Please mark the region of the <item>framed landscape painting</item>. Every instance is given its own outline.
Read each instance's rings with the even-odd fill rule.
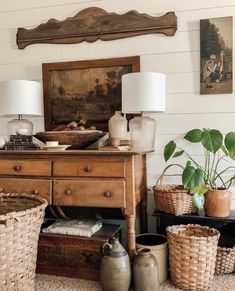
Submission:
[[[86,120],[87,126],[92,125],[101,130],[107,130],[109,118],[113,115],[115,111],[121,111],[121,79],[122,75],[133,72],[138,72],[140,69],[140,57],[132,57],[105,59],[81,61],[77,61],[54,63],[46,63],[42,65],[43,71],[44,113],[45,111],[45,131],[52,130],[60,125],[67,124],[72,121],[78,121],[82,119]]]
[[[233,93],[233,53],[233,17],[222,17],[220,18],[204,19],[200,21],[200,68],[200,94],[218,94]]]

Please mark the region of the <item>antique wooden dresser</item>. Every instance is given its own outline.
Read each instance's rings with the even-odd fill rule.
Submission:
[[[8,151],[2,150],[0,153],[0,191],[5,192],[16,192],[21,193],[26,192],[42,196],[52,205],[115,208],[122,208],[127,224],[128,253],[133,257],[135,250],[135,231],[136,207],[140,202],[141,216],[141,231],[147,232],[146,198],[147,200],[146,173],[146,156],[147,152],[141,152],[105,150],[55,151],[53,152],[44,150],[28,151]]]

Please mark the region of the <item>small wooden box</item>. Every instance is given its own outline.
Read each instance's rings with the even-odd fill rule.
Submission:
[[[120,225],[104,224],[100,230],[91,237],[71,236],[67,235],[51,234],[41,233],[39,237],[37,265],[36,272],[52,275],[71,277],[89,280],[99,280],[99,272],[102,256],[100,250],[104,243],[108,242],[110,238],[119,233],[121,228]]]

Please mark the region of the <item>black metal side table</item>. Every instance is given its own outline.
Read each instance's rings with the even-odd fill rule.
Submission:
[[[218,218],[205,216],[204,211],[200,210],[198,214],[188,214],[177,216],[174,215],[161,212],[154,212],[153,214],[156,218],[156,222],[157,228],[156,232],[162,234],[166,235],[166,228],[167,226],[183,224],[200,224],[200,225],[212,227],[219,230],[222,234],[231,236],[235,237],[235,210],[230,211],[230,216],[225,218]]]

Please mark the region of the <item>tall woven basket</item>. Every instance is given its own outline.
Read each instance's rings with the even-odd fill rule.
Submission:
[[[190,224],[186,225],[175,225],[167,227],[167,234],[169,245],[169,252],[170,274],[172,283],[179,288],[190,290],[205,290],[209,288],[214,278],[217,249],[218,240],[220,233],[215,229],[199,225]]]
[[[24,194],[18,194],[12,193],[10,194],[0,193],[0,271],[0,290],[6,290],[29,291],[34,290],[34,283],[36,263],[37,249],[40,227],[44,217],[44,211],[47,204],[46,200],[34,195]]]
[[[171,164],[166,167],[163,171],[159,179],[156,184],[153,188],[154,192],[155,206],[156,211],[161,211],[179,216],[178,215],[188,214],[197,212],[197,210],[193,203],[189,190],[185,189],[182,185],[175,185],[163,184],[163,179],[167,170],[173,166],[177,166],[183,169],[182,165],[175,164]],[[159,186],[157,184],[159,180]]]

